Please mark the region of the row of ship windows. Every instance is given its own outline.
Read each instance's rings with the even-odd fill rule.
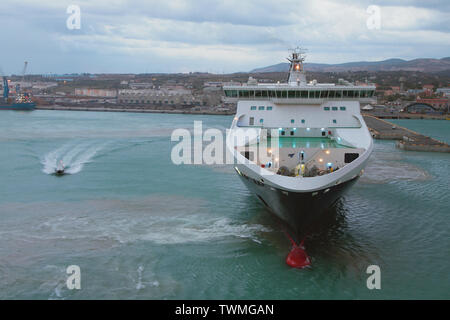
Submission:
[[[258,109],[259,110],[269,110],[267,111],[273,110],[273,107],[268,105],[266,109],[265,106],[259,106],[257,109],[257,106],[251,106],[250,109],[251,110],[253,111]],[[338,109],[342,111],[345,111],[346,109],[346,107],[344,106],[339,107],[339,108],[335,106],[331,107],[326,106],[324,109],[326,111],[331,111],[329,110],[337,111]]]
[[[226,97],[237,98],[307,98],[311,99],[326,98],[370,98],[374,96],[374,90],[364,90],[360,89],[356,90],[309,90],[311,91],[303,90],[252,90],[246,89],[244,90],[224,90]]]
[[[254,125],[254,117],[250,117],[249,119],[249,123],[250,125]],[[264,119],[262,117],[259,121],[261,124],[264,123]],[[294,124],[295,123],[295,119],[291,119],[291,124]],[[335,124],[338,122],[336,121],[338,120],[334,119],[331,121]],[[305,119],[302,119],[301,122],[303,124],[305,124]]]
[[[271,106],[267,106],[267,108],[264,107],[266,106],[260,106],[259,105],[258,110],[269,110],[267,111],[273,110],[273,107]],[[257,107],[255,106],[251,106],[250,110],[257,110]]]

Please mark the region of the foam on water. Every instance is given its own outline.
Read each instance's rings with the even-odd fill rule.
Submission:
[[[259,243],[258,234],[272,231],[261,224],[240,223],[230,218],[215,215],[203,208],[202,204],[190,200],[191,207],[185,208],[186,199],[180,199],[176,197],[164,197],[152,196],[131,201],[113,200],[99,200],[83,202],[69,208],[65,203],[45,203],[46,218],[41,220],[36,217],[32,217],[33,222],[25,225],[10,225],[0,228],[0,239],[7,242],[17,240],[34,242],[39,241],[44,242],[61,240],[96,241],[106,242],[108,246],[114,246],[114,241],[123,244],[141,241],[149,241],[156,244],[176,244],[202,242],[207,242],[219,239],[249,239]],[[21,207],[23,213],[39,210],[40,204],[34,203]],[[6,212],[17,209],[13,206],[1,205],[0,210]]]
[[[373,183],[377,184],[403,180],[410,181],[416,181],[427,180],[430,178],[430,174],[426,170],[406,161],[403,154],[399,152],[394,152],[390,149],[387,149],[385,145],[381,144],[375,144],[373,153],[366,168],[364,174],[361,178],[361,181],[367,183]]]
[[[78,144],[68,143],[46,154],[41,161],[43,167],[42,171],[47,174],[53,174],[57,168],[59,161],[62,161],[66,169],[65,172],[68,174],[75,174],[80,172],[85,164],[89,163],[97,154],[100,151],[105,147],[106,143],[99,144],[86,142]]]
[[[425,170],[408,163],[399,161],[388,161],[376,159],[372,159],[369,163],[365,170],[365,172],[360,181],[371,183],[386,183],[391,181],[406,180],[412,181],[417,180],[426,180],[430,178],[429,174]]]

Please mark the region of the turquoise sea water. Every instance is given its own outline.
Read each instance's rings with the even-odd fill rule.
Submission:
[[[431,137],[440,141],[450,144],[450,121],[446,120],[427,120],[405,119],[397,119],[399,120],[392,119],[387,120],[399,125],[420,133]]]
[[[408,152],[396,149],[393,141],[375,141],[375,150],[364,175],[337,206],[306,240],[307,250],[312,259],[312,267],[304,270],[291,269],[284,262],[290,246],[281,225],[245,188],[230,165],[173,165],[170,157],[173,143],[169,137],[175,128],[193,129],[193,120],[202,120],[204,128],[228,129],[233,117],[217,116],[41,111],[26,113],[4,111],[0,113],[0,299],[345,299],[450,298],[449,215],[449,154]],[[81,290],[69,290],[66,286],[66,267],[77,264],[81,269]],[[366,267],[377,264],[381,270],[381,290],[367,290]],[[448,132],[449,122],[425,122],[417,124],[430,132]],[[50,175],[61,158],[72,174],[61,177]],[[439,139],[449,139],[448,133]]]

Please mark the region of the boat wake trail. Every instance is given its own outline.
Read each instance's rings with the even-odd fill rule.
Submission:
[[[104,148],[104,144],[99,145],[91,143],[82,143],[77,145],[71,144],[67,144],[57,149],[52,151],[45,155],[41,162],[43,166],[43,172],[47,174],[53,174],[57,168],[60,161],[64,164],[65,168],[65,173],[70,174],[75,174],[80,172],[85,164],[90,162],[96,155],[100,150]]]

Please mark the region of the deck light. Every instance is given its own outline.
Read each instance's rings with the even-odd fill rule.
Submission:
[[[323,159],[321,158],[319,158],[319,162],[323,162]]]
[[[330,154],[330,150],[326,150],[326,152],[325,150],[326,154],[330,155],[328,154]]]
[[[310,128],[305,129],[308,131],[310,131]]]

